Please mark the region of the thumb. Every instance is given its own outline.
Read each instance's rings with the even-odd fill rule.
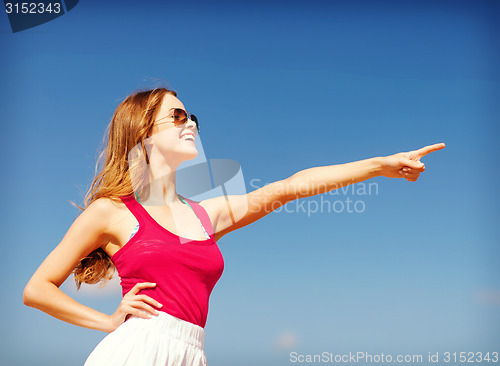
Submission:
[[[425,168],[424,164],[419,161],[409,160],[407,160],[403,163],[407,166],[414,169],[420,169],[418,170]]]

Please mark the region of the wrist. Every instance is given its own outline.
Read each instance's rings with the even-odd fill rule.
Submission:
[[[114,328],[114,324],[112,315],[105,315],[101,321],[101,323],[100,321],[101,326],[99,330],[109,333],[113,332],[116,328],[115,326]]]
[[[372,169],[372,177],[382,176],[383,174],[384,161],[384,157],[375,157],[371,159],[372,161],[373,166]]]

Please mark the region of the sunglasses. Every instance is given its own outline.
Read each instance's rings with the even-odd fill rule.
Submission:
[[[175,127],[179,127],[185,124],[188,120],[193,120],[191,121],[195,122],[198,134],[199,134],[200,131],[199,124],[198,120],[196,116],[184,110],[179,108],[175,108],[173,111],[173,114],[169,114],[168,116],[158,119],[157,121],[159,121],[166,118],[172,118],[175,120],[172,122],[167,122],[158,123],[156,124],[170,123],[174,123]]]

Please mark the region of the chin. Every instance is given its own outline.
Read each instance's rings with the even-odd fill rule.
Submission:
[[[194,150],[187,152],[184,154],[185,160],[190,160],[194,159],[198,156],[198,152],[196,148]]]

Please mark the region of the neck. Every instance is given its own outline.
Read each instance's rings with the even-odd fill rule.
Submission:
[[[170,206],[171,204],[182,203],[177,194],[176,187],[176,169],[165,169],[165,166],[162,170],[162,174],[155,174],[154,170],[150,169],[149,197],[143,200],[140,196],[142,205],[155,206]]]

